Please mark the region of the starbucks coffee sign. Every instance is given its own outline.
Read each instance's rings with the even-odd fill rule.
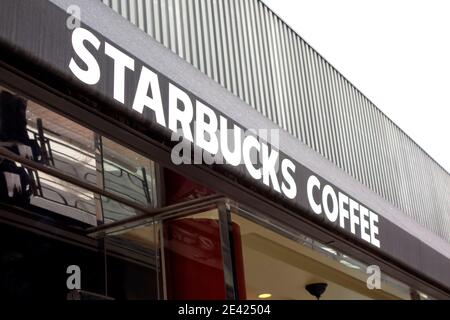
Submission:
[[[74,28],[70,39],[73,53],[68,66],[73,76],[86,85],[93,86],[102,85],[111,90],[106,93],[119,104],[139,114],[146,120],[156,123],[168,132],[178,135],[181,141],[174,149],[181,159],[192,156],[189,147],[194,146],[198,150],[205,151],[200,159],[208,164],[218,164],[230,167],[239,168],[246,178],[295,204],[300,208],[314,215],[322,217],[325,222],[344,230],[376,247],[381,247],[379,239],[378,215],[304,166],[298,163],[279,151],[277,147],[277,139],[262,137],[258,132],[262,128],[244,128],[238,123],[239,119],[230,119],[199,98],[113,44],[101,38],[85,28]],[[175,164],[186,164],[186,161],[175,160]]]

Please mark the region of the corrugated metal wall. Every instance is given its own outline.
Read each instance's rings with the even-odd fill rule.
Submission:
[[[337,71],[259,0],[102,0],[106,4],[161,43],[295,136],[433,232],[450,241],[450,175],[432,159]]]

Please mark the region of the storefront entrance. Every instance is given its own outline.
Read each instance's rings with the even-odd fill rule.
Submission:
[[[391,278],[383,276],[381,290],[370,290],[367,286],[367,265],[360,262],[308,237],[284,228],[278,224],[262,219],[260,215],[249,212],[243,207],[228,199],[214,196],[162,208],[152,217],[142,217],[99,228],[89,235],[93,237],[104,237],[107,243],[122,243],[128,250],[143,256],[151,253],[156,263],[154,267],[158,275],[158,288],[163,299],[277,299],[300,300],[317,299],[305,288],[312,284],[325,284],[325,289],[320,298],[337,300],[354,299],[412,299],[409,287]]]
[[[16,123],[15,127],[2,136],[0,151],[3,166],[1,170],[0,237],[4,245],[0,249],[0,295],[6,299],[37,298],[72,299],[316,299],[306,288],[317,283],[325,287],[320,299],[407,299],[418,296],[416,291],[386,275],[381,275],[381,287],[373,291],[367,287],[368,265],[340,252],[330,243],[320,243],[274,215],[269,216],[255,209],[256,204],[223,196],[177,172],[169,164],[156,161],[148,150],[130,146],[109,135],[101,126],[86,126],[75,115],[71,118],[50,109],[42,101],[38,102],[2,85],[2,111],[10,117],[4,117],[4,124]],[[223,178],[218,177],[209,186],[221,183]],[[193,164],[188,170],[196,170]]]

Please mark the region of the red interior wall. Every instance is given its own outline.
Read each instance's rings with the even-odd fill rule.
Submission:
[[[166,222],[164,229],[165,235],[165,245],[166,275],[169,298],[178,300],[215,299],[226,299],[225,293],[223,263],[221,252],[219,222],[215,219],[205,219],[183,218]],[[233,223],[232,227],[233,249],[238,294],[240,299],[246,299],[241,239],[238,225]]]
[[[168,297],[172,299],[188,300],[203,299],[225,299],[224,275],[221,248],[219,223],[217,219],[207,219],[181,218],[164,222],[164,251]],[[214,192],[170,170],[165,170],[166,198],[166,204],[171,204],[213,194]],[[240,299],[246,299],[244,271],[240,228],[236,223],[232,223],[232,230],[233,256],[234,260],[238,294]]]

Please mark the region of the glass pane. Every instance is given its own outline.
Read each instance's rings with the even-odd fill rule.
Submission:
[[[316,289],[326,284],[325,289],[319,299],[345,300],[350,299],[410,299],[410,292],[409,287],[391,278],[389,282],[386,276],[381,278],[381,289],[370,290],[367,286],[367,280],[366,265],[330,247],[298,233],[291,233],[281,226],[268,225],[258,217],[250,213],[239,210],[237,214],[232,214],[232,221],[239,225],[242,253],[246,295],[248,299],[271,299],[304,300],[317,299],[307,290],[307,285],[313,284],[312,288]]]
[[[122,203],[116,201],[104,196],[101,196],[103,212],[103,222],[107,224],[113,222],[125,219],[126,218],[137,215],[138,215],[143,213],[138,210],[130,207]]]
[[[103,137],[102,139],[103,155],[104,185],[104,189],[125,198],[149,207],[154,207],[156,204],[156,200],[154,162],[143,156],[108,139]],[[135,212],[116,202],[103,201],[103,206],[105,221],[116,221],[136,214]]]
[[[0,298],[3,303],[10,300],[42,300],[49,301],[70,299],[72,290],[67,285],[69,276],[76,274],[68,271],[71,266],[79,267],[79,281],[75,279],[69,283],[79,286],[85,294],[92,293],[99,295],[103,295],[105,286],[104,259],[104,254],[99,252],[95,246],[86,244],[82,246],[73,241],[69,241],[63,237],[49,236],[43,232],[35,233],[32,229],[0,223],[0,258]]]
[[[47,174],[40,171],[32,170],[29,170],[37,183],[37,192],[30,200],[30,204],[34,207],[38,207],[49,211],[55,213],[66,216],[93,226],[97,226],[95,195],[89,191]]]
[[[159,245],[157,229],[153,221],[144,225],[119,231],[109,235],[106,239],[107,265],[107,295],[112,298],[122,300],[158,299],[160,297],[159,286]]]
[[[170,299],[225,299],[224,273],[221,246],[219,222],[217,209],[215,209],[192,215],[175,219],[167,220],[163,222],[164,237],[164,258],[166,279],[166,296]]]
[[[0,222],[0,241],[11,244],[0,249],[0,298],[100,299],[155,299],[160,297],[159,268],[159,243],[155,237],[159,235],[152,223],[135,228],[123,228],[104,239],[95,240],[80,233],[80,229],[88,230],[101,222],[109,223],[143,213],[117,199],[113,200],[106,196],[90,191],[85,182],[95,188],[111,193],[145,207],[155,207],[156,185],[153,162],[128,149],[100,136],[94,132],[40,105],[0,86],[0,147],[11,153],[10,158],[0,158],[0,200],[3,210],[8,212],[22,208],[39,222],[45,224],[57,234],[63,234],[63,240],[48,237],[45,230],[39,235],[34,234],[34,226],[29,226],[27,231],[11,228]],[[81,284],[76,288],[68,288],[68,266],[79,268],[81,275]],[[31,169],[14,161],[17,156],[35,161],[47,168]],[[70,243],[64,242],[75,237],[80,238]]]
[[[27,130],[31,146],[35,145],[36,150],[34,159],[42,163],[53,167],[64,173],[75,177],[85,182],[96,185],[96,168],[95,161],[94,132],[31,101],[28,101],[27,110]],[[40,131],[40,124],[42,124],[42,131]]]
[[[153,208],[156,204],[156,187],[154,162],[106,138],[100,136],[94,132],[52,111],[5,88],[0,86],[0,145],[17,155],[28,158],[56,170],[60,173],[73,177],[83,183],[88,183],[95,187],[114,193],[119,196],[145,206]],[[97,218],[106,222],[116,221],[138,214],[134,209],[102,196],[97,203],[91,193],[82,191],[74,185],[65,183],[62,176],[58,179],[42,172],[26,169],[17,163],[4,158],[0,163],[0,200],[21,205],[33,205],[63,214],[95,226]],[[67,208],[61,209],[61,205]]]
[[[75,178],[85,183],[96,184],[96,174],[94,148],[94,133],[87,129],[51,111],[0,86],[0,145],[16,156],[30,159],[56,170],[61,173]],[[2,202],[9,203],[29,209],[33,212],[40,214],[46,211],[48,215],[56,213],[82,222],[92,226],[97,225],[95,196],[91,192],[41,171],[26,168],[19,163],[3,158],[0,163],[0,198]]]

